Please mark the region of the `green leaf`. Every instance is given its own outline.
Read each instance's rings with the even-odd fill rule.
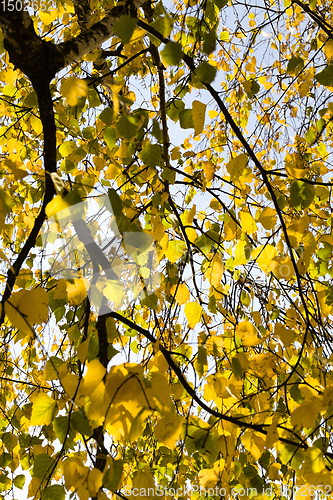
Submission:
[[[203,346],[198,346],[198,355],[197,359],[198,363],[203,365],[207,365],[207,351],[205,347]]]
[[[324,70],[319,73],[315,75],[315,79],[322,85],[326,86],[327,87],[332,87],[333,85],[333,65],[328,65]]]
[[[304,67],[304,61],[301,57],[297,57],[293,56],[288,62],[287,69],[287,73],[294,75],[298,74]]]
[[[168,117],[175,122],[177,122],[178,121],[180,112],[184,110],[185,109],[185,105],[183,101],[179,99],[175,99],[173,100],[167,104],[167,108],[166,112]]]
[[[243,87],[248,97],[251,99],[260,91],[260,85],[254,79],[250,79],[245,82],[243,82]]]
[[[97,355],[99,351],[99,341],[97,337],[93,336],[90,339],[89,346],[86,358],[87,362],[89,362],[96,358]]]
[[[24,106],[30,107],[32,108],[38,104],[37,96],[35,91],[31,91],[25,98],[24,101]]]
[[[46,381],[58,379],[59,377],[59,368],[65,363],[61,359],[55,356],[51,356],[47,362],[45,366],[44,374],[45,378]]]
[[[88,98],[89,106],[92,107],[96,107],[101,105],[101,100],[99,96],[99,95],[94,88],[90,87],[89,86],[88,93]]]
[[[103,485],[104,487],[111,491],[115,491],[117,489],[120,482],[123,471],[123,460],[119,459],[120,460],[114,460],[112,461],[112,465],[105,473],[103,477]]]
[[[62,485],[54,484],[42,490],[41,499],[44,500],[65,500],[65,490],[63,486]]]
[[[215,78],[217,70],[216,68],[211,65],[207,62],[204,62],[198,66],[195,71],[195,74],[198,79],[199,80],[203,83],[207,83],[209,84],[213,82]]]
[[[162,158],[161,155],[161,149],[159,145],[157,144],[147,144],[149,145],[145,146],[139,154],[139,158],[145,163],[151,167],[159,166]]]
[[[129,15],[123,15],[119,20],[114,23],[113,30],[116,36],[121,39],[122,43],[125,44],[129,43],[135,28],[137,24],[137,19],[133,17],[127,16]]]
[[[121,137],[129,141],[133,139],[138,129],[138,121],[133,117],[127,115],[123,115],[116,123],[116,129],[120,137]]]
[[[141,304],[146,307],[153,310],[157,311],[158,307],[158,298],[155,293],[151,293],[150,295],[146,296],[143,298],[141,298]]]
[[[41,453],[37,455],[36,454],[35,458],[33,470],[33,477],[35,477],[41,480],[43,480],[47,474],[51,472],[51,469],[54,463],[54,459],[49,455],[44,453]]]
[[[169,41],[165,46],[161,53],[162,58],[164,62],[168,65],[172,66],[173,65],[178,66],[184,54],[183,53],[182,48],[180,44],[175,42]]]
[[[117,134],[115,129],[110,127],[106,127],[108,128],[105,128],[103,133],[104,135],[104,139],[106,143],[110,150],[111,150],[116,143],[117,139]]]
[[[66,173],[69,173],[73,171],[77,168],[77,165],[72,161],[66,158],[61,162],[60,166],[60,170]]]
[[[306,133],[304,137],[305,137],[305,140],[309,143],[307,144],[312,144],[314,141],[316,137],[316,131],[311,127]]]
[[[122,201],[120,197],[115,190],[116,189],[110,188],[108,191],[108,195],[112,208],[113,212],[115,216],[116,217],[122,213],[122,205],[123,207]]]
[[[166,14],[165,10],[163,9],[165,15],[162,17],[160,17],[154,21],[151,25],[155,30],[162,34],[165,38],[169,37],[170,34],[172,30],[173,24],[173,20],[170,16]],[[149,37],[154,44],[158,46],[161,42],[152,35],[148,34]]]
[[[194,128],[193,117],[192,111],[191,109],[187,109],[179,113],[179,120],[181,128],[186,129],[190,128]]]
[[[65,141],[64,144],[63,142],[59,148],[59,152],[63,157],[67,157],[68,156],[73,152],[75,151],[77,147],[75,142],[73,141]]]
[[[215,52],[214,51],[216,47],[216,33],[212,30],[205,35],[204,38],[203,50],[207,55],[213,52]]]
[[[294,208],[298,209],[298,210],[307,208],[312,202],[314,198],[315,192],[313,186],[309,184],[299,180],[295,180],[291,185],[290,196],[291,202]]]
[[[152,245],[153,239],[151,235],[142,231],[134,230],[132,231],[126,232],[123,234],[124,244],[127,254],[131,254],[136,251],[142,253],[149,249]],[[136,261],[134,254],[133,257]]]
[[[14,486],[22,490],[24,486],[25,482],[25,475],[21,474],[20,474],[14,478],[13,481]]]
[[[104,122],[107,126],[111,125],[113,118],[113,111],[110,107],[106,107],[101,113],[99,116],[99,119]]]
[[[13,434],[9,432],[7,432],[3,434],[1,440],[2,438],[3,443],[5,446],[8,452],[12,452],[13,450],[16,446],[18,442],[18,441],[17,437]]]
[[[163,180],[167,180],[170,184],[174,184],[175,183],[176,173],[175,171],[169,168],[164,167],[161,175]]]
[[[85,414],[81,411],[78,411],[71,414],[71,419],[70,421],[73,428],[75,430],[81,434],[90,437],[92,434],[88,419]]]
[[[57,437],[59,440],[61,444],[63,444],[69,431],[69,417],[67,416],[58,416],[53,422],[53,427]]]

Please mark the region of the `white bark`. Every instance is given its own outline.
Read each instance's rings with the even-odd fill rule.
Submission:
[[[91,52],[96,48],[98,48],[113,35],[113,24],[120,18],[114,16],[113,12],[101,21],[92,26],[87,30],[81,33],[76,37],[57,45],[57,49],[61,52],[63,59],[63,68],[58,69],[62,69],[83,57],[87,53]]]

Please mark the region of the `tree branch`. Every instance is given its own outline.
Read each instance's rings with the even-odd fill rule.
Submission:
[[[211,415],[221,420],[227,421],[239,427],[254,430],[262,434],[267,435],[267,430],[263,427],[267,427],[269,425],[252,424],[227,415],[223,414],[218,411],[211,408],[198,397],[194,388],[193,389],[186,379],[177,363],[173,360],[171,352],[166,349],[163,345],[159,344],[159,348],[166,360],[170,368],[174,371],[185,390],[201,408]],[[157,343],[157,340],[151,333],[120,314],[115,312],[111,312],[106,316],[116,319],[144,336],[153,343]],[[298,447],[305,449],[308,449],[308,445],[303,441],[297,443],[289,439],[279,437],[279,441]]]

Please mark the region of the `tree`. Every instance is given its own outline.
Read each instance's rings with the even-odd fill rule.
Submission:
[[[215,0],[175,2],[84,0],[3,0],[0,7],[1,43],[1,161],[0,218],[2,242],[1,367],[0,423],[1,429],[0,482],[3,498],[27,486],[29,498],[43,499],[177,496],[181,497],[298,497],[329,496],[333,488],[331,435],[333,411],[332,338],[333,293],[331,200],[333,89],[333,8],[329,0],[273,0],[262,2]]]

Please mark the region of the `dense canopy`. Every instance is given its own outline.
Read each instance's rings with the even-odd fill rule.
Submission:
[[[332,495],[333,344],[332,197],[333,167],[333,7],[330,0],[159,0],[3,0],[0,4],[0,115],[1,344],[0,403],[0,497],[16,499],[27,497],[42,500],[175,497],[180,498],[311,498]]]

